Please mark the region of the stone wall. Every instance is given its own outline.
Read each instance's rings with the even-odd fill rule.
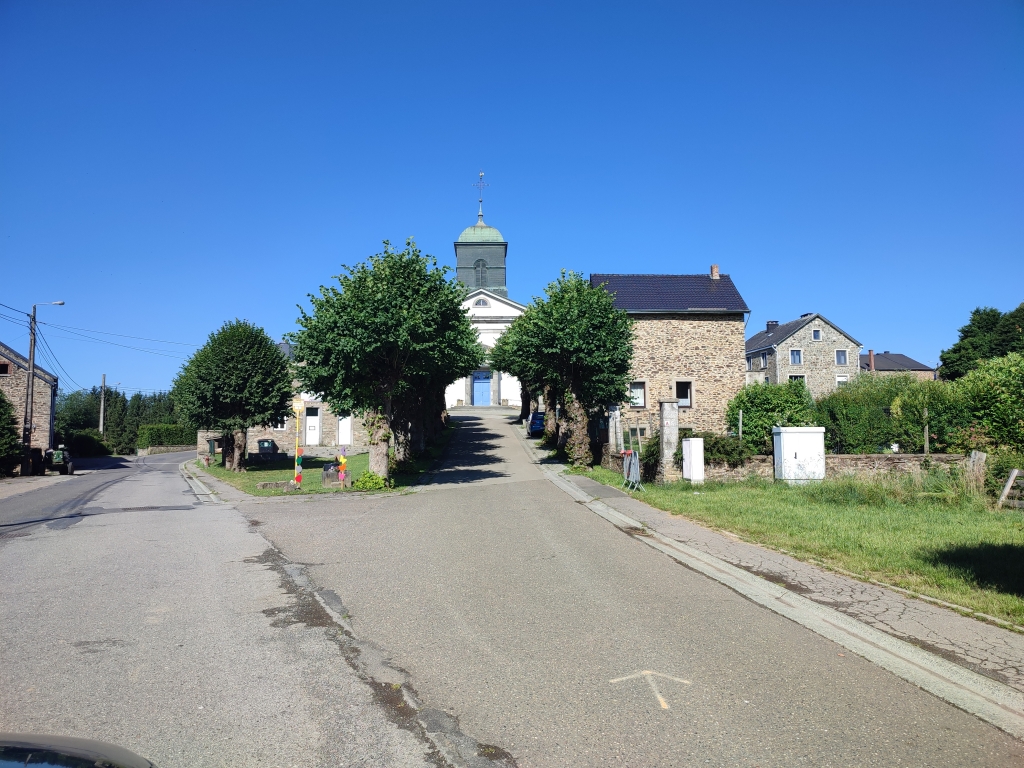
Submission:
[[[847,455],[825,454],[826,477],[831,479],[845,475],[864,477],[891,474],[905,474],[921,471],[926,460],[932,464],[950,467],[965,463],[968,457],[957,454],[932,454],[927,457],[922,454],[853,454]],[[725,464],[711,464],[705,466],[705,480],[710,481],[740,481],[753,476],[769,479],[774,479],[774,457],[770,455],[754,455],[742,466],[733,468]],[[620,455],[611,455],[606,444],[603,453],[601,466],[621,474],[622,470],[622,459]]]
[[[146,456],[160,454],[182,452],[192,450],[194,446],[188,445],[181,445],[177,446],[152,446],[148,448],[141,448],[137,449],[137,456]],[[205,445],[203,453],[207,453],[208,451]]]
[[[628,403],[623,405],[624,426],[636,422],[637,416],[646,427],[648,418],[655,427],[659,419],[659,400],[674,398],[676,394],[676,382],[691,382],[691,407],[679,407],[679,426],[718,433],[725,431],[725,413],[728,402],[744,386],[746,378],[744,358],[744,326],[742,313],[732,314],[648,314],[632,316],[635,332],[632,381],[646,384],[646,405],[642,408],[631,407]]]
[[[818,318],[779,343],[777,352],[769,361],[769,378],[772,383],[787,383],[790,376],[804,376],[806,385],[813,397],[818,398],[837,389],[837,377],[846,376],[848,381],[852,381],[860,372],[859,361],[860,347],[830,324]],[[790,364],[790,350],[801,349],[802,364],[796,365]],[[836,350],[846,350],[847,361],[845,365],[836,365]],[[813,340],[813,330],[821,330],[821,340]]]
[[[33,428],[31,446],[45,450],[51,447],[53,420],[54,390],[53,383],[42,373],[37,370],[33,391]],[[0,389],[12,404],[17,425],[19,441],[21,439],[24,422],[28,375],[26,370],[13,360],[0,355],[0,364],[8,364],[9,375],[0,375]]]

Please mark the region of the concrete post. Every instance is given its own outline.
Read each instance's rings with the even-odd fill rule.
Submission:
[[[609,408],[608,429],[609,433],[609,453],[613,456],[617,456],[623,451],[623,438],[620,405],[611,405]]]
[[[658,482],[670,482],[680,479],[681,475],[680,468],[676,465],[674,456],[678,446],[678,399],[659,400],[660,408],[660,461],[658,475]]]

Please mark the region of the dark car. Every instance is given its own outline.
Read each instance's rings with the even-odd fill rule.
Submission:
[[[530,420],[527,430],[528,437],[538,436],[543,434],[544,430],[545,417],[544,413],[539,411],[532,414]]]
[[[0,733],[0,767],[29,765],[41,768],[48,766],[65,768],[156,768],[151,761],[118,746],[90,739],[32,734]]]

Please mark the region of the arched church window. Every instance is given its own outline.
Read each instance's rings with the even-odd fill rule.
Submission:
[[[489,302],[483,298],[478,298],[474,303],[474,307],[490,307]]]
[[[474,264],[476,284],[476,287],[487,287],[487,265],[486,261],[482,259],[478,259]]]

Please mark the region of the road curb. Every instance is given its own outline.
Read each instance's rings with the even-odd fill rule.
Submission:
[[[553,484],[583,506],[648,545],[776,613],[836,643],[922,689],[1020,739],[1024,739],[1024,693],[972,671],[863,623],[829,607],[820,604],[699,550],[665,536],[594,498],[556,472],[539,465],[542,472]]]
[[[202,503],[211,504],[221,504],[223,503],[212,490],[195,475],[188,466],[193,459],[189,459],[179,464],[179,471],[194,493]]]

